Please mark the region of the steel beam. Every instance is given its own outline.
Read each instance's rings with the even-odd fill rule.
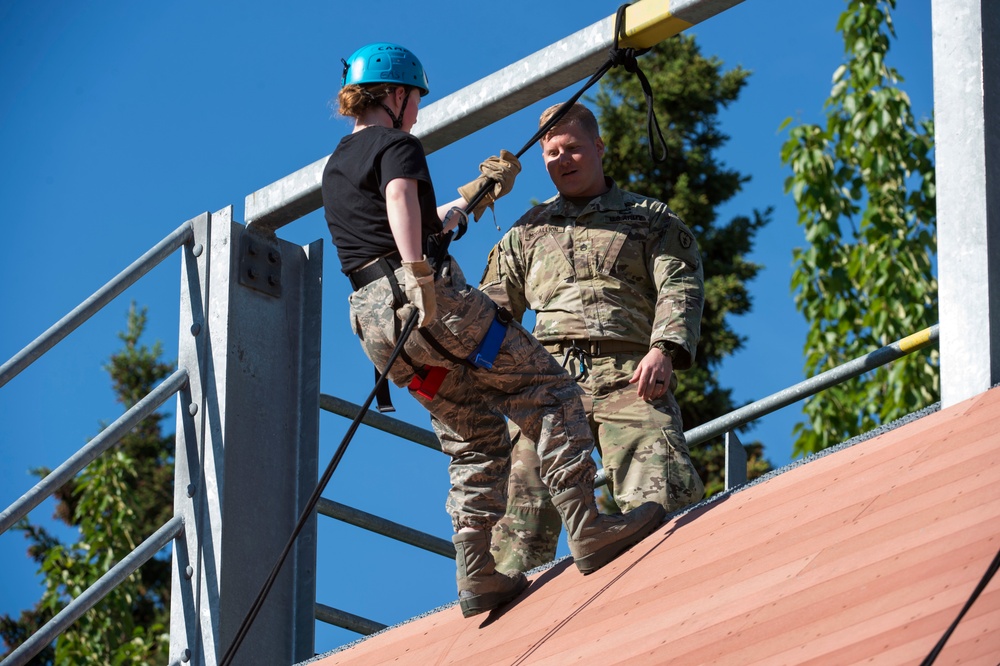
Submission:
[[[315,613],[316,619],[366,636],[374,634],[387,628],[388,626],[363,617],[322,604],[317,603]]]
[[[440,452],[441,446],[437,436],[431,431],[397,419],[375,412],[367,411],[363,418],[362,423],[393,435],[422,445]],[[343,417],[353,420],[361,410],[361,406],[351,402],[326,394],[320,394],[320,408]]]
[[[242,236],[251,232],[232,220],[232,207],[192,220],[196,243],[182,254],[179,365],[189,371],[188,389],[178,394],[175,469],[175,514],[182,517],[187,529],[174,551],[171,600],[170,661],[209,666],[227,651],[255,598],[287,542],[316,484],[318,454],[322,241],[302,247],[276,239],[253,239],[265,260],[278,251],[272,262],[281,272],[271,280],[281,285],[280,294],[240,279],[241,253],[249,249]],[[260,612],[237,653],[235,664],[291,664],[313,656],[316,542],[314,517],[300,534]]]
[[[941,387],[942,407],[947,407],[985,391],[1000,381],[1000,122],[1000,4],[994,0],[932,0],[932,14],[938,242],[939,299],[941,335]]]
[[[412,132],[421,139],[427,153],[431,153],[592,75],[607,60],[607,52],[614,42],[615,15],[612,15],[421,109],[419,121]],[[325,157],[245,197],[244,217],[249,225],[269,233],[323,206],[320,190],[323,166],[329,158]],[[626,9],[624,35],[618,44],[624,47],[649,47],[737,4],[743,0],[640,0]]]
[[[745,448],[735,432],[731,431],[725,433],[724,438],[725,459],[724,464],[724,490],[729,491],[746,484],[748,473],[747,466],[748,460]]]
[[[434,536],[337,502],[321,497],[316,505],[318,513],[393,539],[454,560],[456,556],[455,547],[451,541]]]

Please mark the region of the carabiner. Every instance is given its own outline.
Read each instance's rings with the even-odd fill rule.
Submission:
[[[562,366],[570,374],[574,381],[579,382],[585,380],[589,375],[588,363],[590,355],[587,351],[579,347],[573,341],[572,346],[565,349],[563,357]],[[572,369],[575,362],[577,370]]]

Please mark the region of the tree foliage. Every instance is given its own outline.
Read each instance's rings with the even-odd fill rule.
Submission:
[[[937,323],[937,284],[933,274],[936,226],[932,120],[915,121],[908,96],[896,85],[903,80],[885,60],[895,33],[890,14],[896,0],[851,0],[836,24],[844,39],[845,61],[834,71],[831,92],[825,105],[826,125],[802,124],[793,127],[782,149],[782,159],[792,170],[784,188],[793,195],[808,246],[794,250],[794,272],[791,284],[797,307],[810,323],[805,348],[807,375],[813,376]],[[804,403],[805,421],[795,425],[795,454],[815,452],[935,402],[940,391],[936,352],[913,354],[868,374],[825,391]]]
[[[771,210],[757,211],[719,223],[717,208],[737,194],[749,177],[726,167],[716,153],[730,138],[720,130],[719,112],[737,99],[750,74],[740,66],[723,72],[721,60],[703,57],[693,37],[682,35],[660,43],[637,60],[652,87],[655,111],[666,142],[668,156],[665,162],[654,161],[649,154],[646,128],[646,104],[638,77],[620,68],[612,69],[602,80],[595,102],[606,150],[605,171],[623,188],[656,198],[668,204],[696,234],[704,262],[706,300],[695,367],[679,374],[678,397],[686,430],[734,410],[732,390],[719,385],[717,371],[723,359],[743,347],[744,339],[731,328],[729,317],[749,313],[752,302],[747,286],[762,267],[747,260],[758,231],[770,221]],[[692,456],[710,494],[723,488],[724,453],[721,445],[693,447]],[[748,446],[751,479],[770,469],[758,442]]]
[[[45,577],[45,590],[39,604],[15,617],[0,617],[0,634],[10,650],[20,644],[166,522],[173,513],[173,437],[161,435],[162,414],[154,413],[141,422],[114,447],[85,468],[76,478],[58,491],[55,518],[78,530],[79,538],[75,543],[63,543],[44,528],[25,519],[18,526],[29,541],[28,553]],[[165,552],[145,564],[74,624],[30,663],[37,664],[154,664],[167,662],[170,564]],[[147,321],[145,308],[140,313],[131,305],[126,331],[118,335],[124,344],[104,368],[108,371],[118,400],[128,410],[174,370],[173,365],[162,362],[159,342],[151,349],[138,343]],[[42,477],[50,471],[42,469],[33,471]]]

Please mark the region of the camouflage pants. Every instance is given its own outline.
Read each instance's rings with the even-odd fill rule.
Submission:
[[[634,385],[627,384],[642,357],[643,353],[621,353],[592,358],[588,377],[580,383],[585,392],[584,403],[615,502],[625,512],[647,501],[657,501],[671,513],[703,498],[704,486],[691,461],[683,434],[680,411],[672,391],[676,386],[676,376],[671,379],[671,389],[661,398],[650,401],[638,399]],[[499,569],[505,571],[526,571],[554,559],[560,530],[560,519],[538,474],[539,463],[529,436],[512,425],[511,437],[514,444],[506,515],[493,527],[492,550]]]
[[[408,386],[415,373],[414,367],[441,366],[450,369],[433,400],[410,393],[432,413],[432,422],[443,449],[450,457],[449,471],[451,486],[446,505],[456,531],[465,526],[489,530],[505,511],[511,447],[505,416],[538,444],[535,453],[541,483],[552,492],[583,484],[589,486],[597,469],[592,459],[593,440],[581,400],[582,392],[550,354],[521,326],[511,321],[491,371],[447,359],[415,329],[403,346],[409,364],[401,355],[388,374],[397,386]],[[438,314],[426,331],[453,356],[463,360],[475,350],[495,317],[496,307],[486,295],[467,284],[458,264],[451,260],[435,283]],[[370,360],[382,370],[396,344],[399,324],[388,279],[376,280],[350,296],[351,325]],[[402,284],[402,272],[397,270],[396,277]]]

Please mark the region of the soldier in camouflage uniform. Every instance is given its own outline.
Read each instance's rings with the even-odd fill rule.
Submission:
[[[615,503],[625,512],[651,499],[672,512],[702,498],[705,489],[690,459],[674,392],[678,381],[673,371],[691,367],[699,337],[704,297],[702,263],[693,234],[667,206],[654,199],[627,192],[605,177],[601,161],[604,151],[596,119],[587,108],[577,103],[541,140],[542,156],[559,195],[527,212],[492,250],[480,288],[520,321],[526,309],[536,312],[535,337],[568,369],[585,392],[584,403]],[[554,559],[560,524],[538,472],[540,464],[531,436],[512,425],[514,447],[507,513],[494,528],[492,549],[500,571],[525,571]],[[558,104],[541,115],[540,127],[550,119]]]
[[[451,256],[435,257],[439,265],[432,267],[424,254],[429,239],[438,238],[464,211],[458,208],[489,182],[489,194],[472,212],[478,218],[496,198],[509,190],[520,167],[516,157],[504,151],[480,165],[484,175],[458,190],[463,198],[437,208],[423,147],[410,133],[421,97],[428,94],[427,78],[416,56],[401,46],[381,42],[362,47],[344,63],[344,85],[338,97],[341,114],[355,119],[354,131],[342,139],[323,170],[322,192],[327,220],[342,267],[355,290],[350,298],[350,323],[369,358],[380,369],[384,369],[401,335],[401,321],[417,316],[418,329],[406,338],[401,354],[387,374],[397,386],[404,387],[432,413],[443,451],[451,457],[449,471],[452,487],[446,503],[454,525],[460,608],[466,617],[494,609],[517,596],[528,583],[522,573],[497,573],[489,548],[490,529],[504,513],[511,450],[505,415],[537,443],[540,477],[562,517],[578,568],[585,574],[596,570],[659,526],[665,512],[652,501],[623,516],[600,516],[593,501],[593,442],[580,399],[580,390],[548,353],[522,326],[512,321],[483,293],[469,285]]]

